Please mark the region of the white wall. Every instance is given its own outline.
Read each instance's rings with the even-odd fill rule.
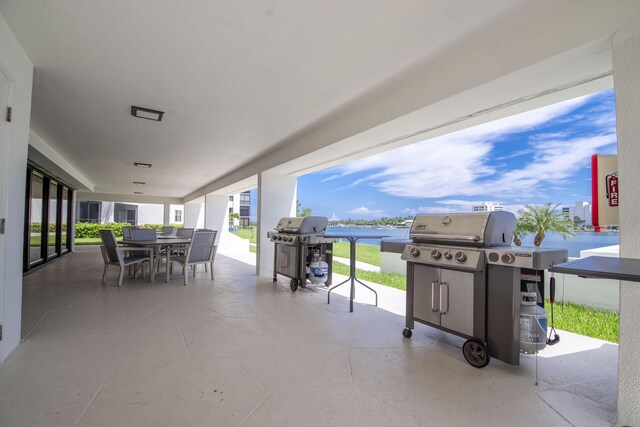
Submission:
[[[170,204],[170,213],[169,224],[183,224],[184,222],[184,214],[185,212],[184,205],[180,205]],[[176,218],[176,214],[177,210],[181,212],[181,220],[177,221]]]
[[[640,71],[640,25],[636,24],[632,27],[618,32],[613,39],[613,64],[616,101],[618,148],[618,160],[620,184],[620,255],[625,258],[640,258],[640,220],[637,215],[640,210],[640,174],[638,170],[638,159],[640,159],[640,121],[637,117],[640,113],[640,82],[638,78]],[[620,336],[618,386],[618,425],[640,425],[640,283],[620,281]]]
[[[297,180],[295,176],[281,175],[264,172],[258,175],[258,200],[257,207],[258,211],[257,220],[257,238],[256,275],[269,276],[273,274],[274,252],[274,245],[267,237],[267,232],[274,229],[280,219],[283,217],[295,216],[297,187]]]
[[[152,224],[163,224],[164,216],[164,206],[156,204],[138,204],[138,208],[137,225]]]
[[[185,209],[184,216],[184,226],[188,228],[204,228],[205,220],[205,198],[201,197],[197,199],[189,202],[184,205]]]
[[[0,235],[0,302],[0,322],[3,326],[3,339],[0,343],[0,363],[18,345],[20,338],[22,295],[22,251],[15,248],[23,248],[24,212],[24,198],[31,104],[31,92],[33,76],[33,66],[20,45],[0,15],[0,71],[13,83],[13,115],[9,136],[4,152],[0,154],[0,161],[4,162],[3,175],[0,179],[2,187],[0,205],[0,217],[6,218],[6,235]]]
[[[220,245],[224,244],[226,237],[229,233],[228,228],[228,214],[229,200],[227,195],[222,195],[208,194],[205,198],[205,228],[219,231],[216,238]]]

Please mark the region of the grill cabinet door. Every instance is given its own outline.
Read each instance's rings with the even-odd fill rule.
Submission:
[[[441,315],[441,326],[454,331],[470,336],[474,336],[473,320],[474,308],[474,277],[473,273],[443,269],[441,272],[441,292],[437,295],[444,300],[440,303],[442,306],[442,311],[447,313]]]
[[[297,277],[297,253],[298,247],[281,244],[276,244],[276,260],[275,264],[277,273],[293,278]]]
[[[414,287],[413,318],[424,322],[428,322],[436,325],[440,325],[439,298],[440,269],[416,263],[414,265]],[[433,297],[435,293],[436,298]]]

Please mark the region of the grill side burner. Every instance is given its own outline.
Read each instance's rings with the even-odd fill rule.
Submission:
[[[279,221],[274,231],[270,231],[266,234],[275,245],[273,282],[277,281],[277,274],[290,278],[290,287],[292,291],[296,291],[298,286],[305,287],[307,279],[307,268],[312,261],[316,252],[328,265],[328,278],[324,285],[330,286],[332,273],[332,246],[336,239],[328,239],[323,236],[329,220],[325,217],[313,216],[308,217],[285,217]]]
[[[487,365],[491,357],[515,365],[519,364],[519,336],[520,290],[530,282],[535,282],[544,296],[544,269],[556,263],[564,262],[567,258],[567,250],[561,249],[524,248],[510,246],[515,228],[515,216],[507,211],[468,214],[429,214],[419,215],[414,219],[410,235],[413,241],[404,247],[401,258],[407,262],[406,327],[403,333],[405,337],[410,338],[416,321],[465,338],[463,353],[467,361],[473,366],[481,368]]]

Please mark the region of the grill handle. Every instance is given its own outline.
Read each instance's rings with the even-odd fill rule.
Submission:
[[[289,263],[289,256],[288,252],[282,251],[281,254],[282,254],[281,261],[281,268],[287,268]]]
[[[438,294],[437,296],[438,289],[437,285],[440,283],[437,281],[433,281],[431,291],[432,295],[431,302],[431,309],[434,313],[439,311],[439,308],[435,306],[436,301],[438,301]]]
[[[446,315],[448,311],[448,303],[449,299],[448,284],[444,282],[440,284],[440,310],[441,314]]]
[[[449,241],[475,242],[480,242],[481,237],[477,235],[455,235],[435,234],[425,233],[423,234],[417,234],[411,236],[414,241],[442,241],[440,240]]]

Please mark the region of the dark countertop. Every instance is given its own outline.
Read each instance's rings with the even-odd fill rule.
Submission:
[[[410,239],[385,239],[381,241],[381,252],[397,253],[401,254],[404,250],[404,249],[407,244],[411,244],[414,242]]]
[[[592,256],[552,266],[548,269],[551,272],[574,275],[585,278],[602,278],[640,282],[640,259]]]

